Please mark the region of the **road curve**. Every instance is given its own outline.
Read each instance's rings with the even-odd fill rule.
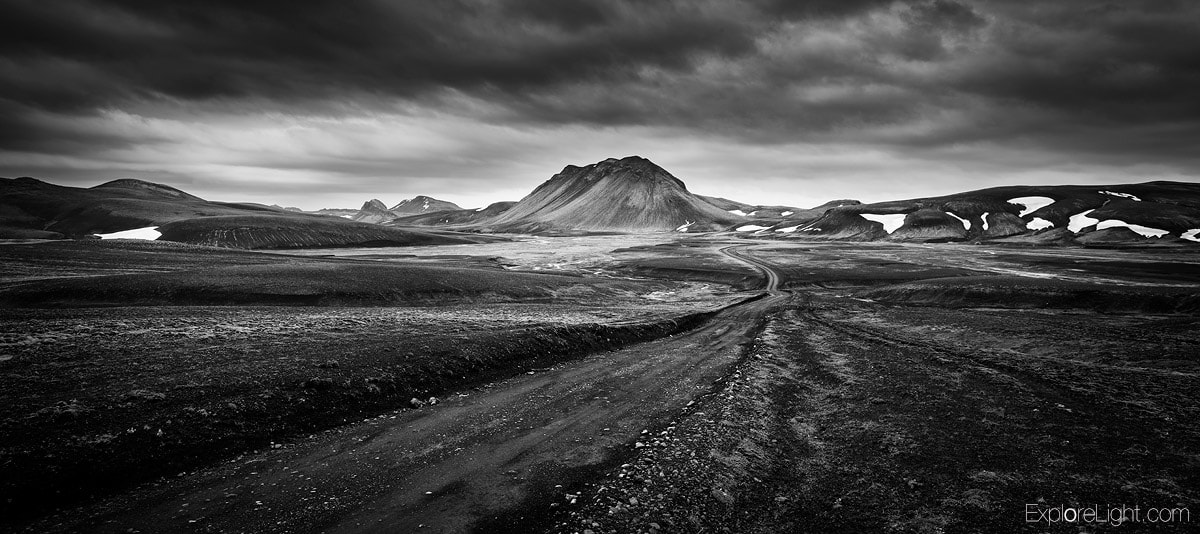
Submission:
[[[571,508],[570,494],[593,476],[629,458],[645,432],[668,425],[694,399],[707,392],[728,373],[756,334],[760,319],[787,296],[777,293],[728,308],[692,331],[563,364],[544,372],[519,376],[447,398],[436,406],[394,412],[151,486],[52,519],[35,527],[40,531],[143,532],[449,532],[521,532],[539,528],[552,512]],[[768,291],[777,292],[780,278],[768,263],[742,254],[737,245],[720,251],[765,273]]]
[[[765,279],[765,290],[773,294],[780,293],[781,278],[779,274],[772,265],[745,252],[745,249],[753,247],[754,245],[740,244],[742,245],[733,245],[717,249],[720,253],[734,259],[750,265],[762,273]]]

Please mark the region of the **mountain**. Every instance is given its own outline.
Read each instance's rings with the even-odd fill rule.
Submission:
[[[512,208],[517,203],[514,201],[495,202],[484,208],[474,209],[464,209],[441,211],[412,215],[397,218],[387,224],[399,226],[442,226],[453,227],[477,225],[498,216]]]
[[[463,209],[453,203],[422,195],[409,199],[403,200],[389,209],[381,200],[373,199],[364,203],[360,210],[352,214],[350,218],[355,221],[376,224],[385,224],[397,218],[420,214],[424,214],[448,211],[459,211]]]
[[[301,213],[264,205],[215,202],[205,200],[168,186],[137,180],[118,180],[90,188],[58,186],[32,178],[0,179],[0,238],[32,238],[43,239],[88,238],[96,235],[153,227],[161,234],[158,240],[238,248],[283,248],[475,243],[497,240],[491,237],[437,230],[393,228],[349,221],[343,218]]]
[[[480,230],[488,232],[535,233],[567,233],[606,232],[625,233],[667,231],[705,231],[722,229],[746,219],[721,209],[688,191],[684,183],[657,165],[642,157],[632,156],[621,159],[609,159],[583,167],[569,165],[541,185],[510,209],[480,226]]]
[[[398,216],[389,210],[383,202],[377,199],[373,199],[364,203],[360,210],[351,217],[353,221],[376,224],[381,224],[390,221]]]
[[[316,211],[306,212],[307,213],[352,219],[360,210],[345,208],[324,208]]]
[[[420,195],[410,199],[403,200],[389,209],[398,216],[457,210],[462,210],[461,207],[451,202],[439,200],[428,196]]]
[[[771,228],[795,238],[827,238],[834,235],[849,235],[858,240],[872,234],[864,231],[863,220],[878,224],[883,233],[870,239],[929,242],[976,240],[1000,240],[1004,242],[1027,244],[1110,244],[1120,242],[1134,243],[1160,237],[1197,241],[1200,230],[1200,184],[1158,181],[1127,185],[1005,186],[935,197],[834,207],[817,220],[795,228]],[[1116,231],[1085,237],[1088,233],[1121,227],[1130,231]]]

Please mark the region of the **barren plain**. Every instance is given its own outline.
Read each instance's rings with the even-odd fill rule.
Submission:
[[[1200,495],[1200,331],[1200,249],[1188,246],[1155,249],[1043,248],[964,244],[816,243],[653,233],[641,236],[518,237],[514,241],[468,245],[259,253],[160,243],[79,241],[10,243],[0,246],[5,271],[0,280],[0,487],[4,530],[39,532],[963,532],[1188,531],[1188,521],[1092,524],[1028,521],[1030,509],[1123,505],[1190,512]]]

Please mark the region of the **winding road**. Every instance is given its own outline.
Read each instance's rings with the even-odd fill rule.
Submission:
[[[765,290],[773,294],[780,294],[781,276],[772,265],[760,259],[746,253],[745,249],[750,248],[755,245],[738,244],[725,247],[718,249],[720,253],[734,259],[750,265],[759,271],[764,276],[765,282]]]
[[[99,503],[44,525],[47,531],[140,532],[527,532],[544,526],[554,513],[572,507],[572,492],[597,474],[623,463],[648,438],[685,413],[693,400],[710,391],[726,377],[754,339],[765,313],[789,297],[779,291],[780,277],[770,264],[745,253],[748,244],[722,247],[719,252],[762,271],[768,296],[727,307],[701,326],[681,334],[565,363],[544,372],[519,376],[446,398],[436,406],[395,412],[323,433],[290,445],[250,455]]]

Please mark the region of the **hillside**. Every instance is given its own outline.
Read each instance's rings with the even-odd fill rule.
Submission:
[[[481,225],[480,230],[487,232],[535,233],[614,232],[620,233],[718,230],[745,220],[744,217],[727,212],[689,192],[683,182],[645,158],[631,156],[621,159],[609,159],[583,167],[569,165],[511,208],[492,220]]]
[[[798,238],[859,239],[929,242],[979,240],[996,240],[1024,244],[1135,244],[1158,238],[1173,238],[1196,241],[1200,228],[1200,184],[1158,181],[1139,184],[1096,186],[1077,185],[1061,186],[1005,186],[942,196],[836,207],[815,221],[797,227],[782,223],[752,230]],[[1088,233],[1120,227],[1129,231],[1104,233],[1093,238],[1086,237]],[[866,220],[879,225],[879,232],[863,231]]]
[[[161,235],[160,240],[238,248],[289,248],[357,246],[389,246],[472,243],[496,239],[482,236],[430,230],[392,228],[350,221],[343,218],[300,213],[263,205],[211,202],[168,186],[137,180],[118,180],[90,188],[59,186],[31,178],[0,179],[0,238],[41,239],[83,238],[135,229],[156,228]]]

